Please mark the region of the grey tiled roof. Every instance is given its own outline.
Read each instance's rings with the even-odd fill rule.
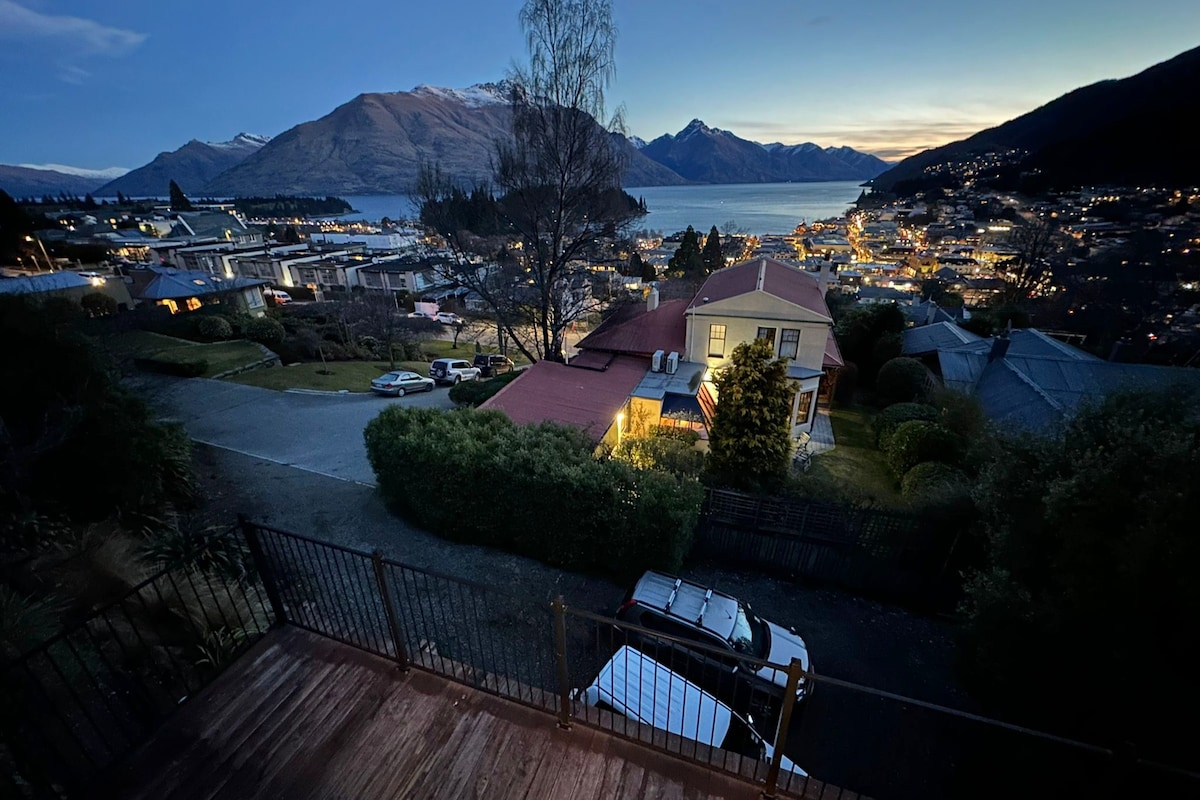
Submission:
[[[948,321],[940,321],[932,324],[906,329],[903,333],[902,354],[908,356],[919,356],[980,341],[981,337]]]
[[[0,294],[34,294],[82,287],[91,285],[89,280],[69,271],[61,271],[20,277],[0,279]]]
[[[136,296],[143,300],[184,299],[191,297],[197,297],[242,289],[250,287],[268,285],[268,281],[241,277],[225,278],[201,271],[178,270],[173,268],[150,267],[158,275]]]

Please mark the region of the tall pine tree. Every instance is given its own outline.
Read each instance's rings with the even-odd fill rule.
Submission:
[[[170,206],[173,211],[193,211],[193,206],[192,204],[176,181],[172,179],[169,186]]]
[[[711,229],[706,239],[701,255],[707,273],[711,273],[724,267],[725,263],[721,245],[720,235],[715,224]]]
[[[693,227],[689,225],[686,230],[681,242],[675,253],[667,264],[673,276],[691,279],[702,279],[705,273],[705,266],[701,254],[698,235]]]

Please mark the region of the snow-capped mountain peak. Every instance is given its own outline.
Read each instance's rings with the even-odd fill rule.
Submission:
[[[626,137],[631,144],[637,149],[640,150],[646,147],[647,143],[642,137],[631,135]]]
[[[471,108],[508,103],[511,90],[511,83],[507,81],[476,84],[464,89],[459,89],[436,87],[421,83],[412,90],[412,94],[419,94],[444,99],[453,100]]]
[[[272,137],[264,135],[252,134],[241,132],[231,140],[224,142],[203,142],[211,147],[223,149],[230,148],[243,148],[249,146],[261,147],[269,142]]]

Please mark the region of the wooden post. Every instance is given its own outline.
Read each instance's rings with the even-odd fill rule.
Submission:
[[[786,743],[792,715],[796,702],[796,694],[800,680],[804,673],[803,667],[797,658],[792,658],[787,671],[787,680],[780,717],[775,737],[773,754],[762,794],[763,798],[775,798],[784,750]]]
[[[238,514],[238,523],[243,535],[246,540],[253,560],[267,594],[275,620],[275,625],[282,626],[287,623],[286,613],[278,586],[262,546],[257,526],[249,520],[245,514]]]
[[[566,658],[566,641],[565,604],[562,595],[558,595],[552,602],[554,617],[556,648],[556,658],[559,687],[559,714],[558,727],[569,730],[571,726],[569,673]]]
[[[382,555],[380,551],[376,550],[372,554],[372,561],[378,590],[383,604],[388,627],[392,640],[395,653],[395,658],[401,670],[407,672],[410,666],[394,605],[388,588]]]

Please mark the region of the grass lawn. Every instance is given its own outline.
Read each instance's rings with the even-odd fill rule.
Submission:
[[[133,331],[110,337],[104,343],[118,359],[146,357],[172,361],[206,360],[208,367],[203,377],[211,377],[226,371],[261,360],[263,356],[262,351],[254,344],[245,340],[239,340],[202,344],[146,331]]]
[[[421,348],[430,359],[454,357],[472,360],[475,354],[475,343],[460,338],[459,346],[455,349],[451,340],[438,339],[422,342]],[[518,350],[510,349],[508,356],[519,366],[529,362]],[[494,353],[499,352],[498,347],[481,345],[481,352],[486,353]]]
[[[906,507],[899,493],[896,480],[888,467],[883,454],[875,447],[871,419],[873,413],[860,407],[839,406],[829,410],[836,444],[834,450],[815,456],[812,461],[812,471],[826,476],[846,488],[849,493],[861,500],[888,507]]]
[[[239,383],[277,390],[297,388],[331,391],[369,392],[370,381],[388,372],[390,368],[387,362],[353,362],[303,363],[292,366],[257,369],[232,376],[227,380]],[[397,369],[416,372],[424,376],[428,376],[429,363],[421,362],[397,362]],[[332,374],[320,374],[323,370]]]

